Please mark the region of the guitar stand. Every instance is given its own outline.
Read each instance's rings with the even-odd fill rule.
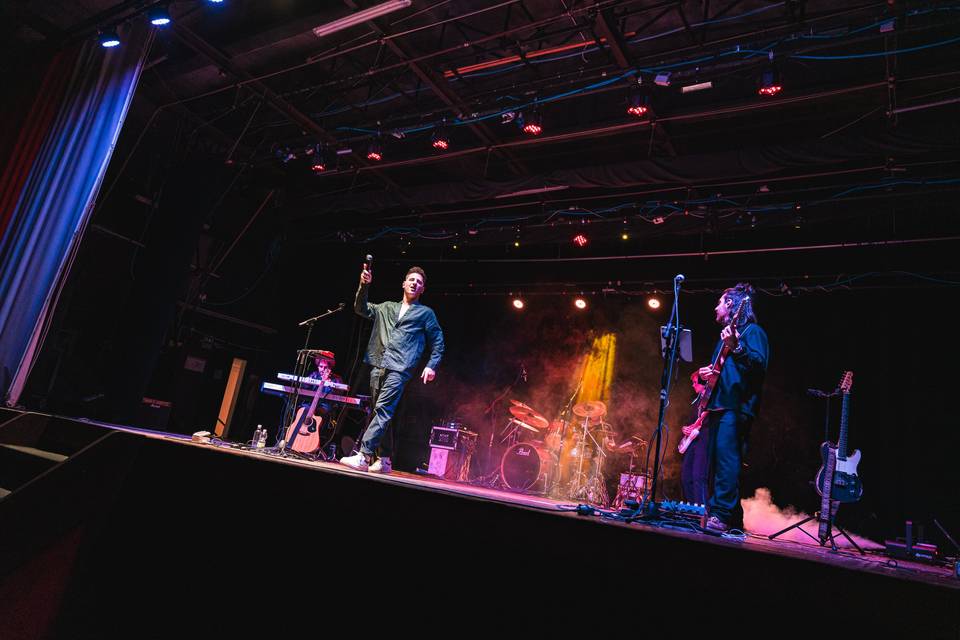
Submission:
[[[826,543],[802,528],[802,525],[808,522],[819,520],[820,514],[819,512],[787,527],[779,532],[769,535],[768,539],[772,540],[795,528],[807,535],[821,546],[825,546]],[[839,550],[836,544],[833,529],[839,531],[850,543],[853,547],[863,555],[867,555],[865,553],[847,533],[844,529],[835,523],[831,517],[828,527],[828,534],[827,538],[831,545],[831,550],[835,552]]]

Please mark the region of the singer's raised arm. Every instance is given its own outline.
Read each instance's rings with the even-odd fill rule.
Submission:
[[[376,305],[368,302],[368,296],[369,284],[360,283],[356,293],[354,309],[357,314],[368,319],[373,319],[375,314]]]

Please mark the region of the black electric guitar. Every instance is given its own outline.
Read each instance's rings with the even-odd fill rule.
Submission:
[[[836,505],[855,502],[861,498],[863,491],[861,480],[857,474],[857,468],[861,455],[857,449],[851,454],[847,455],[847,441],[849,406],[849,400],[853,377],[852,371],[846,371],[841,381],[842,401],[841,423],[839,439],[836,446],[829,442],[825,442],[820,446],[823,463],[817,475],[816,486],[822,500],[819,522],[820,539],[824,543],[828,535],[830,522]]]
[[[698,419],[690,425],[690,433],[682,438],[678,446],[679,453],[684,454],[691,444],[699,435],[704,422],[708,414],[707,407],[720,377],[720,373],[730,351],[725,342],[710,366],[717,374],[704,384],[704,388],[698,396],[696,400]],[[750,300],[750,296],[743,296],[734,313],[730,326],[735,333],[743,321],[742,314],[745,308],[746,303]]]

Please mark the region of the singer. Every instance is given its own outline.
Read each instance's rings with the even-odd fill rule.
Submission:
[[[377,304],[368,303],[368,291],[372,278],[368,260],[361,274],[355,301],[355,310],[357,314],[374,322],[364,361],[371,366],[370,385],[373,407],[372,418],[361,441],[360,451],[354,455],[342,458],[340,462],[355,469],[379,473],[392,472],[393,434],[391,422],[404,391],[428,345],[429,359],[420,376],[424,384],[432,381],[444,351],[443,333],[433,310],[418,302],[425,288],[425,271],[419,267],[411,267],[406,274],[402,286],[403,296],[400,302],[389,301]]]
[[[746,282],[724,290],[715,309],[716,322],[723,326],[712,362],[725,346],[730,351],[720,370],[719,380],[713,381],[718,373],[710,366],[700,368],[697,373],[702,380],[715,385],[708,406],[708,459],[712,476],[712,492],[707,502],[708,514],[706,525],[711,530],[725,532],[732,527],[742,528],[743,513],[739,495],[740,472],[752,423],[757,414],[769,355],[768,339],[763,329],[758,325],[753,308],[753,287]],[[743,303],[736,331],[732,326],[735,312],[739,307]]]

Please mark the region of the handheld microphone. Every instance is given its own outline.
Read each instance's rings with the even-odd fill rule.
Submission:
[[[371,254],[367,254],[365,260],[366,258],[366,261],[364,265],[364,270],[371,271],[372,271],[373,260],[373,256]]]

